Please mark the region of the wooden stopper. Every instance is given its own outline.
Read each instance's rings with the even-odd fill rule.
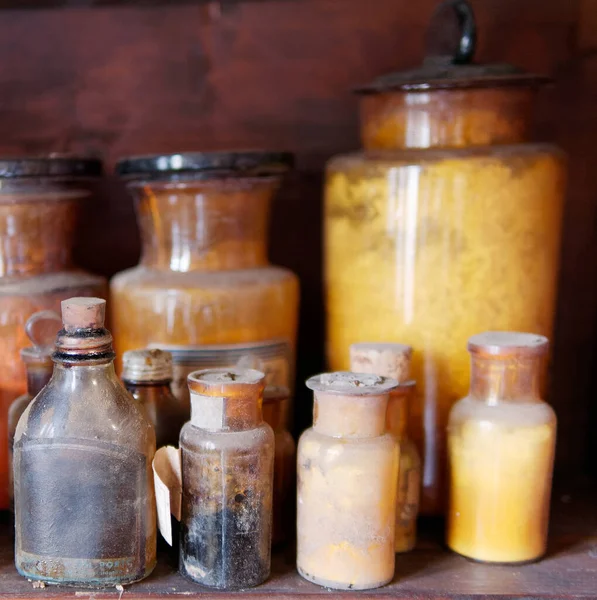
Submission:
[[[354,343],[350,347],[350,367],[353,372],[374,374],[394,379],[400,383],[410,380],[410,375],[412,352],[412,346],[396,343],[365,343]]]
[[[104,325],[106,301],[100,298],[86,297],[76,297],[61,301],[62,319],[65,330],[90,329],[101,329]]]

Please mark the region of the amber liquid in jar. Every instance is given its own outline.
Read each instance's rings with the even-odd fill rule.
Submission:
[[[450,414],[448,429],[448,444],[450,464],[450,499],[448,515],[447,542],[451,549],[469,558],[483,562],[518,563],[536,560],[544,554],[546,549],[552,474],[556,435],[556,417],[551,407],[539,398],[539,384],[542,360],[547,352],[548,341],[543,336],[505,332],[490,332],[472,337],[469,344],[472,360],[471,386],[469,395],[455,404]]]
[[[130,188],[137,200],[138,221],[143,244],[140,266],[116,275],[111,284],[116,349],[120,352],[143,347],[163,348],[173,353],[174,367],[173,391],[178,397],[188,396],[186,377],[193,370],[210,367],[234,367],[244,356],[253,356],[264,362],[269,384],[292,386],[298,303],[298,282],[296,276],[286,269],[269,265],[267,257],[267,234],[270,203],[280,183],[280,175],[267,162],[268,154],[249,153],[248,161],[259,171],[238,169],[239,154],[222,154],[180,155],[182,161],[194,161],[179,178],[174,167],[164,172],[129,172],[126,160],[121,168],[124,175],[131,177]],[[223,160],[232,161],[227,169],[203,169],[221,156]]]
[[[329,588],[363,590],[385,585],[393,578],[395,562],[394,550],[399,453],[397,440],[386,429],[386,411],[389,391],[396,386],[396,381],[374,375],[345,373],[327,373],[309,379],[306,384],[315,391],[314,418],[313,427],[305,431],[299,440],[297,460],[297,568],[300,575],[312,582]]]
[[[180,573],[198,583],[215,589],[232,590],[255,586],[266,580],[270,573],[274,452],[274,432],[262,419],[262,399],[265,377],[263,373],[250,369],[214,369],[193,372],[189,377],[192,410],[191,421],[184,426],[180,439],[182,463],[182,505],[180,543]]]
[[[6,179],[0,176],[0,443],[0,511],[9,507],[8,409],[11,404],[18,396],[25,393],[27,377],[19,352],[30,344],[25,331],[27,319],[37,311],[50,310],[59,312],[61,301],[72,296],[107,296],[106,279],[76,269],[72,264],[71,255],[79,205],[89,196],[83,183],[68,181],[70,167],[74,165],[79,173],[90,162],[93,169],[99,173],[101,165],[98,161],[83,159],[64,159],[52,158],[3,160],[3,170],[18,172],[22,176]],[[56,168],[65,175],[61,178],[49,176]]]
[[[349,345],[362,340],[397,341],[414,346],[412,374],[417,383],[417,394],[410,413],[410,432],[423,458],[422,514],[440,514],[445,508],[446,439],[445,429],[450,408],[468,389],[468,358],[465,350],[467,338],[484,329],[530,330],[550,337],[554,318],[565,178],[563,155],[555,146],[528,143],[529,118],[536,90],[523,85],[491,89],[432,89],[422,92],[393,90],[362,96],[363,152],[337,157],[328,163],[325,194],[325,269],[328,363],[333,370],[349,368]]]

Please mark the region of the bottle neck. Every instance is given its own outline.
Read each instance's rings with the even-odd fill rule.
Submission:
[[[386,412],[388,400],[388,395],[374,396],[360,396],[333,394],[322,392],[315,392],[314,405],[313,427],[317,432],[334,437],[351,438],[370,438],[382,435],[386,432]]]
[[[471,378],[470,397],[488,404],[496,404],[500,402],[527,402],[540,401],[540,382],[542,361],[541,357],[513,357],[503,358],[472,355],[471,364]]]
[[[427,92],[389,92],[367,95],[361,100],[362,143],[366,150],[457,148],[498,144],[502,145],[520,143],[528,139],[535,93],[534,89],[524,88],[438,90]]]
[[[76,224],[78,201],[83,197],[83,193],[59,191],[44,188],[32,190],[13,185],[7,188],[4,184],[0,192],[0,277],[21,276],[30,276],[67,270],[72,266],[71,255]]]
[[[267,178],[211,180],[180,183],[148,183],[132,187],[137,197],[137,212],[142,241],[142,265],[152,268],[179,272],[229,270],[259,267],[267,264],[267,237],[270,201],[279,184],[278,178]]]
[[[387,411],[387,429],[400,440],[405,438],[407,434],[408,410],[408,405],[410,392],[400,391],[392,391],[389,396]]]
[[[170,390],[170,381],[142,382],[138,382],[132,381],[122,378],[123,383],[126,389],[132,393],[139,391],[142,392],[143,390],[150,389],[158,391],[169,392]]]
[[[26,365],[27,389],[28,396],[35,397],[44,388],[52,376],[53,368],[53,363],[47,361],[42,363],[30,363]]]
[[[53,381],[61,385],[74,386],[83,383],[86,385],[99,385],[102,380],[109,379],[117,380],[113,360],[99,364],[87,364],[83,363],[74,365],[71,364],[67,365],[60,362],[55,362],[52,378]]]
[[[262,405],[262,396],[221,397],[199,394],[191,390],[190,394],[191,400],[191,424],[199,428],[211,431],[236,432],[254,429],[263,422]]]

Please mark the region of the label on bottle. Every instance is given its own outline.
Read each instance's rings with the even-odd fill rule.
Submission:
[[[188,396],[187,377],[194,370],[213,368],[229,368],[236,367],[257,369],[266,373],[266,385],[285,386],[291,387],[293,383],[291,349],[289,343],[283,339],[262,342],[235,344],[211,345],[198,345],[192,346],[163,344],[156,342],[149,344],[148,348],[158,348],[170,352],[173,358],[174,374],[172,385],[172,391],[178,398]]]
[[[123,447],[99,441],[70,439],[57,441],[45,440],[28,440],[17,445],[19,482],[17,486],[17,552],[18,566],[26,573],[53,581],[74,581],[133,580],[143,576],[145,558],[147,478],[145,458],[142,453]]]

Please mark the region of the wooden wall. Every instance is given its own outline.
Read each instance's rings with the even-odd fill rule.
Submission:
[[[319,370],[323,365],[320,251],[321,169],[328,156],[358,147],[357,104],[348,90],[378,74],[417,64],[422,58],[425,27],[436,0],[240,0],[137,6],[132,2],[91,7],[95,2],[48,2],[54,9],[0,10],[0,154],[64,151],[102,152],[111,166],[116,157],[130,153],[233,148],[280,148],[297,152],[298,169],[285,188],[275,209],[272,236],[272,258],[296,271],[303,281],[299,378]],[[473,0],[480,30],[477,59],[509,61],[535,71],[556,75],[556,84],[543,94],[537,116],[537,138],[558,141],[570,154],[570,188],[566,216],[552,399],[560,416],[559,465],[576,467],[587,461],[589,416],[597,421],[591,402],[597,319],[596,250],[597,134],[597,13],[594,0]],[[77,255],[84,266],[108,275],[136,263],[139,249],[131,202],[116,182],[105,184],[101,200],[88,207]],[[308,422],[308,405],[299,401],[299,423]],[[0,6],[21,6],[18,0],[11,0]]]

